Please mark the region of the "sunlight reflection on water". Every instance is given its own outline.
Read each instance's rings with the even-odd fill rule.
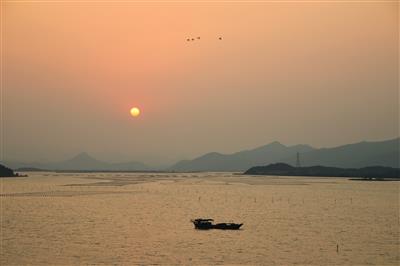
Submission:
[[[399,182],[357,182],[336,178],[272,177],[248,177],[226,173],[172,173],[92,173],[86,174],[29,173],[30,178],[2,178],[2,192],[0,196],[2,203],[2,246],[0,263],[4,265],[15,264],[270,264],[286,265],[295,263],[323,265],[388,264],[398,265],[399,260],[399,209],[398,202]],[[244,224],[240,231],[199,231],[194,229],[189,220],[198,217],[213,218],[218,222],[239,222]]]

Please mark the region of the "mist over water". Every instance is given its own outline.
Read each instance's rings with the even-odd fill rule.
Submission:
[[[28,178],[3,178],[1,195],[2,209],[2,246],[0,260],[1,265],[84,264],[241,264],[279,265],[300,264],[327,265],[399,265],[399,235],[398,182],[365,182],[336,178],[324,178],[241,176],[230,173],[183,173],[179,174],[129,173],[100,173],[86,174],[30,173]],[[195,230],[189,219],[198,218],[213,218],[218,222],[239,222],[244,224],[240,231],[211,230],[207,231]]]

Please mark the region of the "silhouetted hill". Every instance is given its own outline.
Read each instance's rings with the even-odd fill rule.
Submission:
[[[377,166],[373,166],[361,168],[346,168],[328,167],[322,166],[300,167],[294,167],[290,165],[283,163],[277,163],[264,166],[256,166],[251,168],[247,170],[244,174],[249,175],[264,175],[287,176],[302,176],[337,177],[348,177],[371,178],[393,178],[400,179],[400,169],[398,168],[385,167]]]
[[[117,170],[126,171],[131,171],[148,170],[148,167],[142,163],[138,162],[114,163],[109,163],[97,160],[84,152],[68,160],[56,163],[50,164],[45,168],[55,170],[91,170],[102,171],[100,170],[109,171],[119,171]]]
[[[0,165],[0,177],[14,177],[16,176],[13,171],[13,170],[9,168],[2,165]]]
[[[84,152],[79,154],[72,158],[65,161],[49,164],[48,169],[65,170],[89,170],[87,169],[93,170],[97,169],[106,168],[107,164],[96,159],[92,157],[88,154]]]
[[[296,152],[300,153],[301,166],[322,165],[334,167],[357,168],[377,165],[398,168],[399,166],[399,138],[396,139],[374,142],[363,142],[330,148],[315,149],[307,145],[286,146],[278,142],[274,142],[264,146],[251,150],[238,152],[233,154],[209,153],[194,159],[181,161],[169,168],[169,170],[178,171],[244,171],[255,165],[263,165],[280,162],[284,162],[294,165],[296,164]]]
[[[298,152],[307,152],[313,150],[313,148],[307,145],[286,146],[278,142],[272,142],[272,143],[250,150],[243,151],[232,154],[222,154],[214,152],[206,154],[192,160],[187,160],[181,161],[171,167],[169,170],[178,171],[243,171],[254,165],[266,164],[268,163],[275,162],[294,155]]]

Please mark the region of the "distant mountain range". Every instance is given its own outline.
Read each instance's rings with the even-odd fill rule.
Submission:
[[[181,161],[171,167],[169,170],[178,171],[243,171],[253,166],[259,165],[263,165],[269,162],[276,162],[290,157],[296,154],[297,152],[304,153],[314,150],[311,146],[305,145],[297,145],[288,147],[278,142],[273,142],[269,144],[255,149],[237,152],[232,154],[223,154],[215,152],[209,153],[194,159]]]
[[[144,164],[140,162],[134,162],[136,161],[121,163],[111,163],[100,161],[92,157],[88,153],[83,152],[70,159],[64,161],[51,163],[28,163],[8,162],[4,162],[4,164],[13,169],[26,169],[33,168],[49,170],[78,170],[80,171],[84,170],[103,171],[140,171],[149,170],[149,167]]]
[[[358,168],[372,166],[382,166],[399,168],[400,159],[399,156],[400,138],[390,140],[373,142],[362,142],[340,146],[332,148],[321,148],[317,149],[307,145],[302,145],[286,146],[278,142],[274,142],[251,150],[240,151],[232,154],[223,154],[215,152],[209,153],[191,160],[183,160],[164,170],[181,172],[190,171],[245,171],[253,166],[266,165],[280,162],[292,165],[296,165],[296,154],[299,153],[301,166],[311,166],[320,165],[330,167],[353,168]],[[123,163],[111,163],[100,161],[85,153],[81,153],[71,159],[59,162],[49,163],[37,163],[1,162],[6,166],[13,169],[24,168],[35,168],[49,170],[77,170],[82,171],[86,170],[101,171],[144,171],[155,170],[140,162],[135,161]]]
[[[357,168],[371,166],[375,165],[399,168],[399,150],[400,138],[390,140],[374,142],[363,142],[345,145],[332,148],[324,148],[316,149],[306,145],[286,146],[278,142],[274,142],[270,144],[248,151],[243,151],[231,154],[209,153],[192,160],[181,161],[171,167],[169,170],[178,171],[244,171],[254,166],[271,164],[281,162],[287,163],[292,165],[296,165],[296,155],[299,151],[301,166],[309,166],[320,165],[332,167]]]

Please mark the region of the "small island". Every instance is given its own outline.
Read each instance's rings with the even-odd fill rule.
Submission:
[[[15,172],[11,169],[0,164],[0,177],[18,177],[21,176],[17,173],[13,173]]]
[[[276,163],[263,166],[256,166],[249,169],[243,174],[248,175],[264,175],[287,176],[303,176],[326,177],[340,177],[359,178],[356,180],[380,180],[389,179],[400,180],[400,168],[395,168],[379,166],[373,166],[361,168],[342,168],[321,166],[299,167],[294,167],[288,164],[282,163]]]

